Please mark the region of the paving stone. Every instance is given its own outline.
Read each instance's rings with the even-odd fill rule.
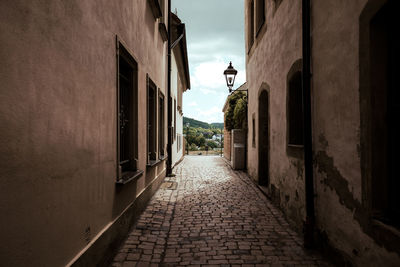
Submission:
[[[126,240],[122,245],[111,266],[201,266],[288,266],[299,265],[314,266],[331,266],[318,253],[306,251],[302,245],[302,238],[292,230],[281,212],[266,198],[245,173],[233,171],[222,158],[211,156],[187,156],[179,165],[174,168],[175,177],[166,177],[163,184],[153,197]]]

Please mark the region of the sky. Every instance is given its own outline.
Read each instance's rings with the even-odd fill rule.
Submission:
[[[186,35],[188,50],[188,55],[191,89],[186,91],[183,95],[183,112],[185,117],[193,118],[202,121],[210,123],[215,122],[223,122],[223,116],[222,109],[228,94],[228,90],[223,72],[228,67],[230,60],[238,73],[236,77],[234,88],[238,87],[245,82],[245,56],[244,33],[244,4],[243,0],[172,0],[172,12],[177,11],[177,15],[186,26]]]

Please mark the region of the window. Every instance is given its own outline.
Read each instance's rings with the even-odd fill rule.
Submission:
[[[303,116],[302,93],[302,75],[301,71],[297,71],[289,78],[288,85],[288,145],[295,146],[303,146]]]
[[[137,129],[138,121],[138,113],[137,109],[138,103],[138,96],[137,85],[138,81],[137,74],[138,74],[137,63],[119,41],[117,41],[117,55],[118,60],[117,65],[118,80],[117,87],[117,96],[118,114],[117,123],[118,125],[117,144],[118,154],[117,152],[118,164],[118,175],[117,180],[120,181],[125,180],[130,178],[133,172],[137,170],[138,150],[138,133]]]
[[[157,124],[156,125],[157,119],[156,117],[157,115],[156,103],[157,99],[157,88],[153,81],[147,75],[147,154],[148,152],[147,160],[148,164],[152,164],[153,162],[157,160],[156,142]]]
[[[174,126],[173,130],[174,128],[173,134],[173,138],[175,142],[176,139],[176,112],[177,108],[176,103],[176,99],[174,99]]]
[[[162,17],[162,15],[163,11],[159,0],[147,0],[147,1],[149,4],[151,10],[155,19]]]
[[[249,14],[248,19],[248,51],[250,51],[254,41],[254,0],[251,0],[248,9]]]
[[[164,123],[165,119],[164,110],[165,109],[164,104],[164,96],[160,91],[159,96],[159,157],[160,159],[164,158],[165,154],[165,140],[164,142],[165,134],[165,128]]]
[[[274,0],[274,14],[280,5],[282,1],[283,0]]]
[[[165,0],[158,0],[159,4],[161,10],[160,23],[164,23],[165,25],[167,23],[167,19],[168,17],[166,15],[167,11],[166,13]]]
[[[181,149],[181,136],[182,138],[181,134],[177,134],[177,151],[178,153]]]
[[[396,78],[400,75],[397,63],[399,59],[398,46],[395,36],[397,35],[393,24],[395,20],[394,8],[390,7],[391,2],[387,2],[375,15],[370,22],[370,47],[370,100],[371,128],[371,143],[372,181],[371,185],[372,193],[372,202],[373,216],[386,223],[400,228],[400,194],[398,194],[400,187],[400,181],[398,177],[397,165],[400,159],[399,155],[400,145],[397,139],[400,135],[397,125],[400,112],[400,108],[399,101],[400,95],[398,91]]]
[[[265,20],[265,0],[257,0],[256,5],[256,20],[257,34],[261,29],[264,24]]]
[[[161,11],[161,15],[159,19],[159,31],[164,42],[168,40],[168,32],[166,24],[167,22],[167,16],[165,16],[166,12],[165,7],[165,1],[163,0],[158,0],[160,7]]]

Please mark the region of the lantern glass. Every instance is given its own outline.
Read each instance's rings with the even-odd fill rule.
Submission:
[[[224,72],[224,74],[226,78],[227,86],[229,89],[231,91],[234,85],[235,79],[237,72],[232,65],[232,63],[231,61],[228,67]]]

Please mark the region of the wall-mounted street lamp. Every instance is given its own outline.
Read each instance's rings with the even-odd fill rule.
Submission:
[[[238,89],[238,88],[234,90],[232,89],[234,85],[235,79],[236,76],[238,71],[232,66],[232,62],[230,62],[228,67],[224,72],[228,89],[229,89],[229,93],[232,93],[236,91],[245,91],[247,94],[249,90],[245,89]]]
[[[224,72],[225,78],[226,78],[227,86],[229,90],[230,94],[232,91],[232,89],[234,85],[236,74],[237,76],[237,70],[232,66],[232,62],[231,61],[228,67]]]

